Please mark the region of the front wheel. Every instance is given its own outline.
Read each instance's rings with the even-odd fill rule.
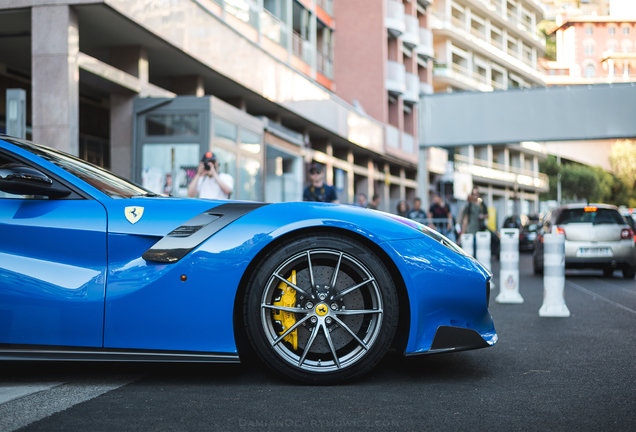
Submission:
[[[396,289],[389,272],[378,256],[363,244],[343,236],[334,234],[297,236],[269,253],[257,267],[248,284],[244,304],[244,318],[247,334],[254,349],[264,363],[279,374],[297,381],[320,384],[337,383],[360,376],[370,370],[383,357],[391,343],[398,323],[398,303]]]
[[[634,279],[636,276],[636,266],[626,266],[622,268],[622,273],[624,278],[629,279]]]

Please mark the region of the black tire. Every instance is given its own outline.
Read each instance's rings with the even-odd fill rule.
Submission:
[[[624,278],[627,279],[634,279],[636,275],[636,266],[626,266],[622,268],[622,273]]]
[[[603,268],[603,276],[607,278],[609,278],[613,277],[614,271],[614,269],[610,267],[605,267],[607,268]]]
[[[314,235],[302,235],[291,239],[267,254],[252,274],[246,290],[244,302],[244,320],[247,335],[256,353],[267,366],[285,378],[311,384],[333,384],[356,378],[371,370],[382,358],[391,345],[398,322],[398,299],[396,289],[389,272],[378,256],[363,244],[342,235],[325,233]],[[292,285],[282,280],[290,281],[295,270],[296,283]],[[283,324],[283,312],[289,312],[287,325]],[[281,303],[294,304],[283,311]],[[287,297],[283,297],[283,290],[287,291]]]

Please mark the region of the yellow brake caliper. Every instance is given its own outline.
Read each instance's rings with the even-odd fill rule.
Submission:
[[[292,307],[296,307],[296,291],[290,286],[283,282],[281,282],[278,287],[283,293],[281,296],[280,300],[273,303],[274,306]],[[279,311],[274,314],[274,319],[282,324],[283,329],[279,334],[279,335],[283,334],[285,330],[291,328],[296,322],[295,313],[284,311]],[[297,330],[294,330],[282,340],[291,343],[295,351],[297,348]],[[287,280],[295,285],[296,283],[296,271],[292,269],[292,274]]]

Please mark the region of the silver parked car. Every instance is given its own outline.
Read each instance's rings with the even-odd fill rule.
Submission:
[[[611,277],[615,269],[621,268],[624,277],[632,279],[636,276],[636,239],[634,231],[615,206],[600,204],[573,204],[559,207],[546,214],[542,221],[542,225],[535,240],[535,247],[533,255],[533,267],[535,274],[541,274],[543,270],[543,234],[552,232],[552,227],[556,226],[559,232],[565,234],[565,268],[593,268],[602,269],[605,276]]]

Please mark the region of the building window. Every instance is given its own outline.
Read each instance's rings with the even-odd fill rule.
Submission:
[[[593,64],[588,64],[585,68],[585,77],[588,78],[594,78],[595,76],[595,68]]]
[[[625,36],[629,36],[629,28],[628,26],[624,26],[622,29],[623,35]]]
[[[585,28],[585,34],[589,36],[593,35],[593,26],[591,25],[586,25]]]
[[[614,25],[610,25],[608,29],[608,33],[610,36],[614,36],[616,32],[616,27]]]
[[[629,53],[632,49],[632,42],[628,39],[626,39],[621,42],[621,46],[622,52],[627,53]]]
[[[612,53],[616,52],[618,49],[618,43],[614,40],[612,40],[607,42],[608,51],[609,51]]]
[[[594,45],[591,43],[586,43],[585,46],[585,55],[588,56],[593,56],[594,54]]]

